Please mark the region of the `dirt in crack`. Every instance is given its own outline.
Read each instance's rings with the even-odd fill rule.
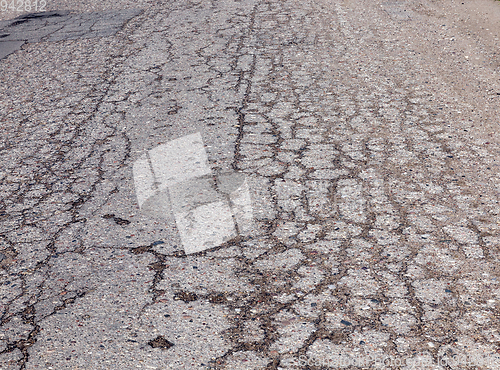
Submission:
[[[123,226],[130,224],[130,221],[119,217],[117,217],[113,214],[105,214],[107,215],[101,216],[105,219],[111,219],[117,224]]]
[[[159,336],[154,339],[148,342],[148,345],[152,347],[153,348],[157,348],[168,349],[174,346],[174,343],[171,342],[166,339],[162,336]]]

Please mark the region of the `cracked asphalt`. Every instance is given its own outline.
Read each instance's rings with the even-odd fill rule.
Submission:
[[[498,112],[500,95],[498,50],[500,7],[495,1],[314,0],[175,1],[106,4],[52,2],[43,15],[0,14],[0,369],[221,369],[242,370],[360,368],[413,369],[500,369],[500,198]]]

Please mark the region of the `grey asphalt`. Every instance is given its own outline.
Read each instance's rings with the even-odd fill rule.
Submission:
[[[51,3],[45,13],[1,15],[0,33],[0,369],[224,369],[239,370],[367,368],[416,369],[500,369],[500,241],[498,103],[500,92],[497,55],[499,25],[481,23],[471,1],[297,0],[193,1],[100,3],[86,10],[85,4]],[[500,18],[500,4],[481,0],[481,10]]]

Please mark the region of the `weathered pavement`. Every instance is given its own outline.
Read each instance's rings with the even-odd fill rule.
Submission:
[[[499,300],[500,296],[500,226],[497,112],[499,93],[495,50],[447,12],[460,2],[444,10],[433,2],[300,0],[230,1],[172,1],[164,5],[141,3],[136,9],[63,13],[34,21],[1,24],[4,41],[17,50],[0,61],[0,195],[1,310],[0,369],[319,369],[345,367],[427,369],[500,368]],[[140,210],[133,169],[138,160],[159,146],[200,132],[212,174],[243,172],[251,198],[253,226],[220,246],[186,256],[173,214],[156,215]],[[498,5],[491,2],[492,12],[499,12]]]

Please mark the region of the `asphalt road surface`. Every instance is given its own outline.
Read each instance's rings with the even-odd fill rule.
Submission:
[[[19,10],[2,1],[0,32],[0,369],[225,369],[238,370],[367,368],[406,369],[500,369],[500,280],[499,71],[500,4],[492,0],[463,1],[329,0],[203,0],[156,2],[37,2],[38,15],[28,14],[27,0]]]

